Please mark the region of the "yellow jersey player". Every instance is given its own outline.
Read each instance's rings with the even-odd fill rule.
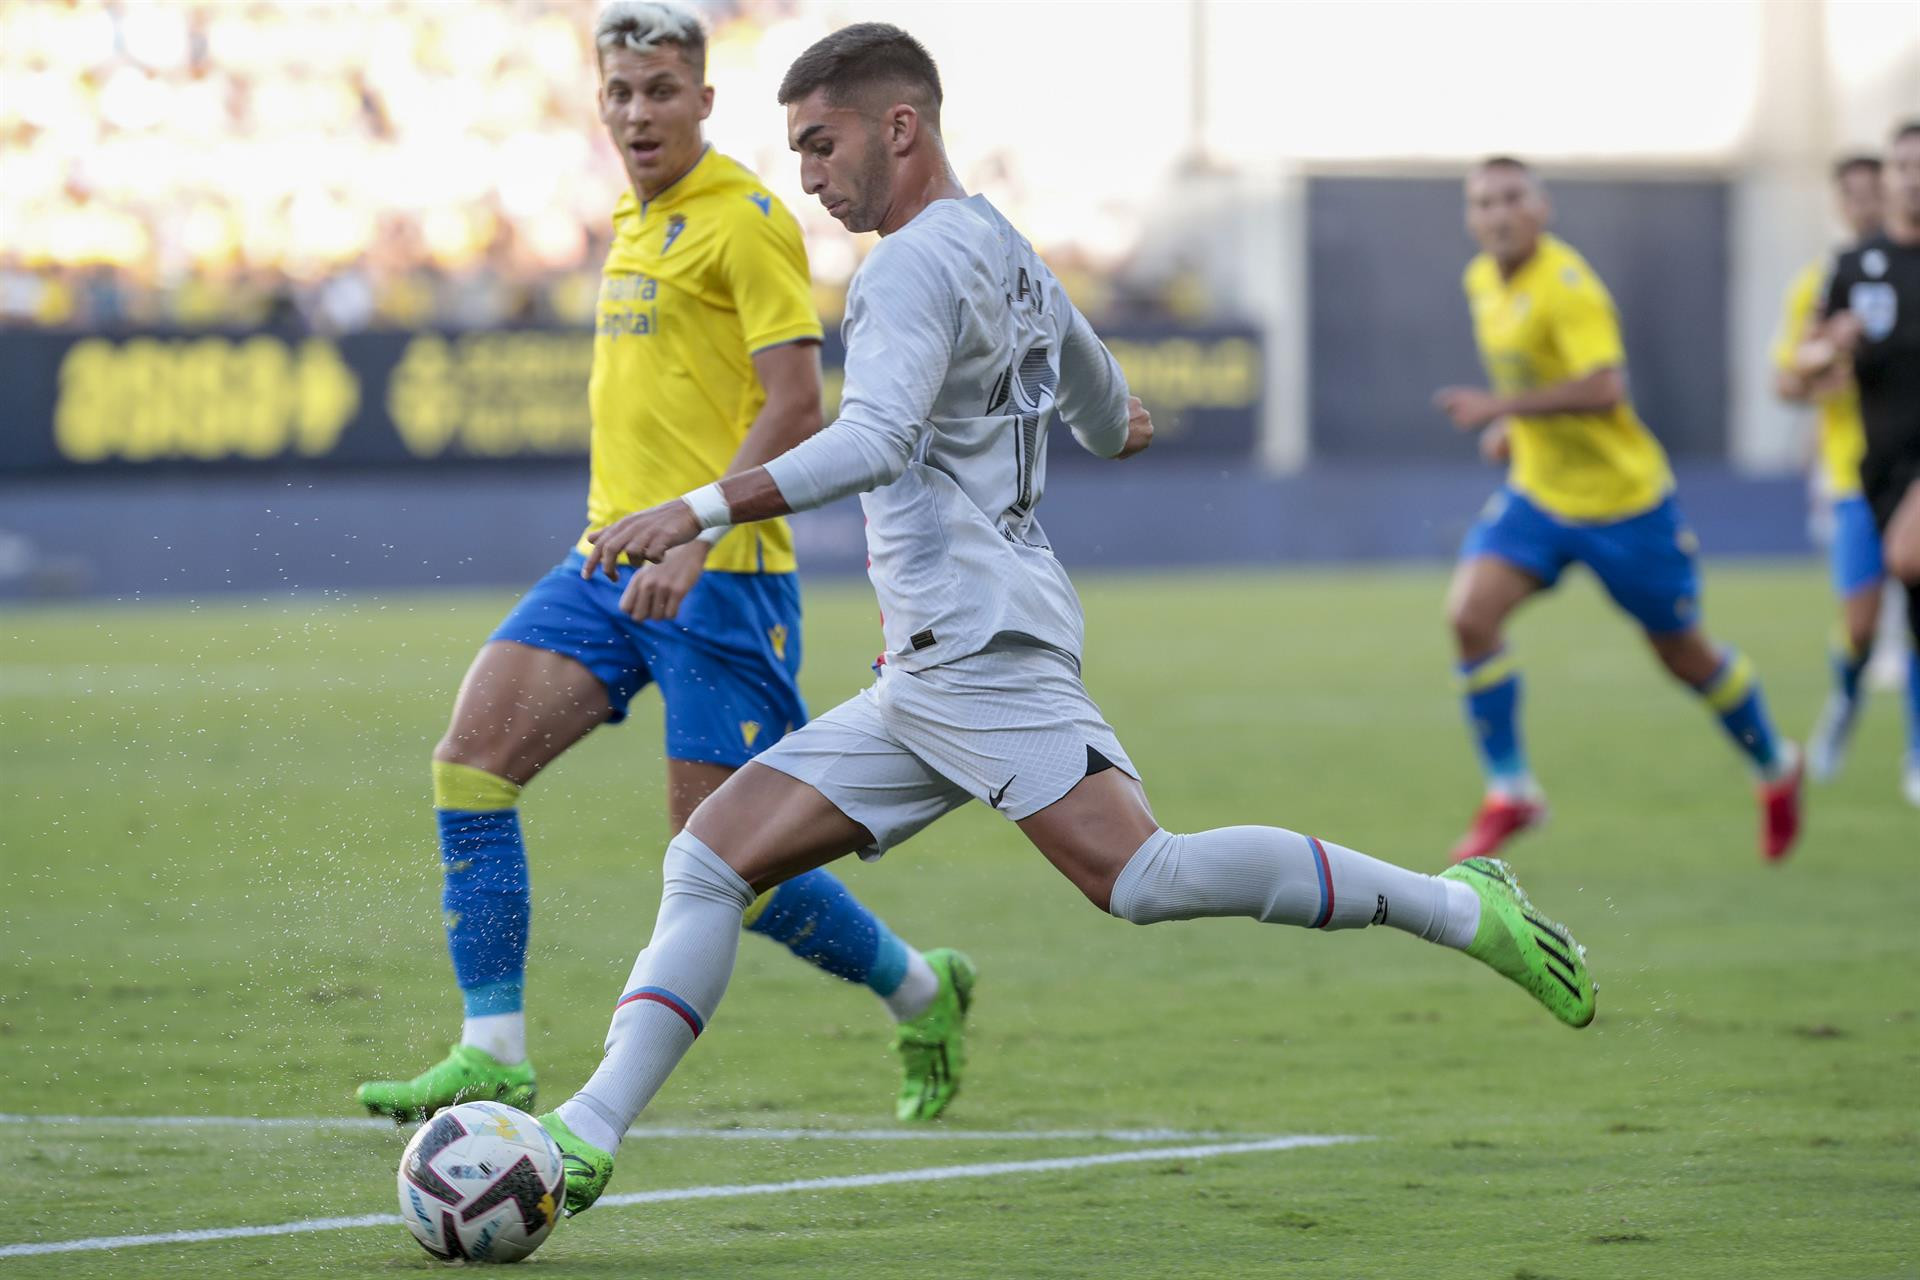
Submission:
[[[1529,769],[1519,726],[1522,681],[1502,636],[1506,619],[1522,602],[1553,586],[1569,564],[1586,564],[1618,605],[1639,624],[1662,664],[1707,703],[1756,772],[1762,812],[1760,852],[1771,861],[1786,856],[1799,832],[1800,752],[1774,732],[1753,666],[1742,654],[1713,644],[1701,628],[1695,540],[1676,505],[1668,459],[1628,399],[1623,345],[1612,298],[1576,250],[1545,231],[1552,211],[1543,185],[1522,161],[1500,156],[1475,166],[1465,182],[1467,227],[1482,249],[1465,271],[1464,284],[1490,389],[1452,387],[1436,392],[1435,403],[1462,430],[1492,430],[1497,451],[1511,456],[1510,473],[1466,538],[1447,599],[1466,711],[1488,784],[1484,804],[1452,852],[1455,861],[1485,855],[1546,818],[1545,798]]]
[[[527,1056],[523,988],[531,899],[517,800],[531,778],[598,725],[623,720],[630,700],[649,683],[659,686],[666,708],[668,810],[673,831],[734,771],[808,719],[798,686],[802,622],[790,529],[777,518],[717,532],[614,584],[580,575],[588,538],[534,587],[490,637],[466,677],[432,767],[443,866],[446,933],[466,1016],[461,1039],[446,1059],[412,1080],[363,1083],[358,1098],[372,1111],[408,1120],[469,1099],[497,1099],[527,1110],[535,1104],[534,1070]],[[601,284],[589,394],[592,425],[587,535],[695,487],[778,456],[821,427],[820,329],[798,224],[750,171],[707,146],[702,133],[714,93],[704,82],[706,37],[695,15],[677,4],[617,0],[601,12],[596,31],[601,118],[632,182],[613,210],[614,237]],[[743,921],[829,973],[870,986],[894,1015],[905,1078],[895,1106],[900,1119],[931,1119],[955,1096],[963,1063],[961,1037],[974,974],[967,958],[949,949],[922,954],[903,943],[823,869],[760,896]],[[670,999],[645,987],[627,992],[628,1002]]]
[[[1831,512],[1830,571],[1842,611],[1830,658],[1835,682],[1808,743],[1808,774],[1818,782],[1832,778],[1840,767],[1859,711],[1862,678],[1871,658],[1884,593],[1885,573],[1879,533],[1861,485],[1860,466],[1866,445],[1858,394],[1849,364],[1840,361],[1815,378],[1798,370],[1798,350],[1818,324],[1831,255],[1825,255],[1808,264],[1795,278],[1788,291],[1772,354],[1777,394],[1789,401],[1816,406],[1818,415],[1818,484]],[[1832,171],[1837,210],[1855,245],[1878,233],[1883,222],[1882,161],[1871,155],[1853,155],[1840,160]],[[1910,717],[1910,738],[1920,735],[1920,718]]]

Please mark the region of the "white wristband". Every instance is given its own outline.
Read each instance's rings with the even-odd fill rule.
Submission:
[[[705,544],[710,547],[714,546],[732,531],[733,525],[719,525],[703,531],[698,535],[696,540]]]
[[[731,522],[730,506],[716,482],[706,485],[682,495],[681,499],[691,508],[703,530],[725,525]]]

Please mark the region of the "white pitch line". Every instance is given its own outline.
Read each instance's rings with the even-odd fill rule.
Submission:
[[[603,1197],[598,1205],[611,1207],[780,1194],[799,1191],[847,1189],[1069,1170],[1158,1160],[1203,1159],[1222,1156],[1328,1146],[1365,1140],[1351,1135],[1294,1135],[1239,1142],[1141,1149],[1085,1156],[944,1166],[889,1172],[760,1183],[667,1189]],[[404,1224],[399,1215],[367,1215],[358,1217],[316,1219],[264,1226],[221,1228],[0,1246],[0,1258],[121,1249],[147,1245],[206,1242]]]
[[[628,1132],[627,1139],[796,1141],[829,1140],[872,1142],[909,1141],[1099,1141],[1126,1143],[1228,1140],[1267,1136],[1156,1128],[1134,1129],[987,1130],[926,1128],[880,1129],[638,1126]],[[370,1117],[120,1116],[0,1114],[0,1124],[119,1128],[299,1128],[319,1130],[398,1129],[392,1120]]]

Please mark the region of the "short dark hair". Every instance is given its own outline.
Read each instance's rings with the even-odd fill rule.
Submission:
[[[1856,173],[1865,172],[1877,178],[1883,171],[1883,162],[1878,156],[1866,153],[1853,153],[1841,157],[1832,165],[1832,177],[1835,182],[1840,182]]]
[[[887,23],[872,22],[849,25],[817,41],[792,62],[779,88],[776,100],[786,106],[825,87],[830,102],[839,106],[881,87],[905,89],[924,99],[925,114],[937,129],[943,96],[937,67],[925,48],[904,30]]]
[[[1544,193],[1545,189],[1544,184],[1529,164],[1523,160],[1503,153],[1484,158],[1476,163],[1468,173],[1469,181],[1473,176],[1492,170],[1504,170],[1519,174],[1537,191]]]
[[[1494,155],[1483,159],[1476,165],[1476,169],[1504,168],[1518,171],[1530,177],[1534,175],[1531,167],[1524,161],[1511,155]]]
[[[1896,127],[1891,141],[1896,144],[1904,141],[1911,137],[1920,136],[1920,117],[1906,121]]]

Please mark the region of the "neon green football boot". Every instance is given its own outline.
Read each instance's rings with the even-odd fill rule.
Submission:
[[[1466,952],[1529,991],[1560,1020],[1576,1028],[1586,1027],[1595,1017],[1596,989],[1588,971],[1583,950],[1564,927],[1538,914],[1505,861],[1475,856],[1441,872],[1442,878],[1469,884],[1482,902],[1477,932]]]
[[[903,1079],[896,1105],[896,1115],[903,1123],[936,1119],[957,1094],[965,1066],[964,1031],[977,974],[973,961],[957,950],[942,948],[925,952],[924,958],[939,980],[939,989],[930,1006],[918,1016],[897,1025],[893,1045],[903,1061]]]
[[[513,1066],[504,1065],[483,1049],[468,1045],[455,1045],[446,1059],[409,1081],[370,1081],[359,1085],[356,1097],[371,1113],[389,1116],[399,1123],[425,1119],[445,1108],[469,1101],[497,1101],[530,1113],[536,1100],[535,1074],[530,1061]]]
[[[614,1159],[612,1155],[586,1142],[574,1133],[554,1111],[539,1117],[539,1121],[560,1148],[565,1170],[565,1207],[568,1218],[581,1213],[593,1205],[605,1191],[614,1169]]]

